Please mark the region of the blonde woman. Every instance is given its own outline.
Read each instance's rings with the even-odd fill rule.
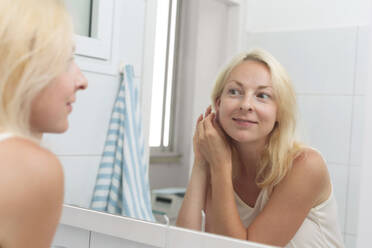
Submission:
[[[39,143],[43,133],[62,133],[68,129],[68,116],[72,109],[72,104],[76,99],[76,91],[87,88],[87,81],[73,60],[73,33],[71,21],[61,1],[55,0],[0,0],[0,143],[0,248],[21,247],[36,248],[49,248],[51,244],[60,216],[63,200],[63,174],[60,162],[51,152],[41,147]]]
[[[343,247],[342,239],[337,220],[337,208],[330,179],[325,162],[319,152],[298,142],[295,138],[296,120],[296,106],[295,93],[285,70],[270,54],[258,49],[248,53],[239,55],[222,71],[217,79],[212,95],[212,101],[215,112],[209,107],[204,115],[199,116],[194,137],[194,146],[195,160],[185,198],[178,217],[177,225],[198,230],[201,228],[201,209],[206,212],[205,231],[272,245],[291,247]]]

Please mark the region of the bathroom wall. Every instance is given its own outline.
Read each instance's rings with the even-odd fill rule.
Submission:
[[[50,148],[57,154],[61,161],[64,168],[65,178],[65,203],[75,205],[82,207],[89,207],[94,185],[106,135],[114,101],[119,87],[119,62],[117,65],[117,73],[112,74],[106,73],[99,73],[93,70],[82,70],[89,81],[88,90],[77,93],[77,100],[73,107],[73,111],[70,117],[70,128],[66,133],[59,135],[54,135],[48,134],[43,138],[44,145]],[[119,54],[120,61],[126,64],[133,64],[135,71],[135,80],[142,81],[146,4],[145,0],[134,1],[128,0],[115,0],[114,27],[112,46],[112,54]],[[148,109],[146,100],[143,104]],[[79,65],[79,57],[77,61]]]
[[[245,43],[248,48],[260,45],[270,50],[285,66],[292,78],[297,91],[302,128],[302,135],[309,144],[320,150],[327,162],[333,183],[335,196],[339,206],[339,218],[345,241],[346,247],[356,247],[359,198],[360,169],[362,162],[362,152],[365,92],[368,68],[368,30],[366,26],[371,18],[370,9],[370,1],[357,0],[352,2],[344,0],[340,1],[294,1],[288,0],[280,1],[259,1],[247,0],[247,33]]]

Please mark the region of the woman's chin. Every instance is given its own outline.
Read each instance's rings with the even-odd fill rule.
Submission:
[[[229,136],[234,142],[239,143],[249,143],[255,140],[254,139],[254,138],[250,136],[246,135],[242,135],[236,134],[230,135],[229,133]]]

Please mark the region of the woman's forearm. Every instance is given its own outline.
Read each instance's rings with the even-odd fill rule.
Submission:
[[[191,176],[183,202],[179,212],[176,224],[177,226],[182,227],[188,228],[196,230],[201,230],[202,218],[201,212],[204,208],[205,204],[206,194],[208,182],[208,174],[207,165],[203,164],[199,161],[195,161],[193,167]]]
[[[231,175],[232,174],[223,170],[215,170],[211,169],[211,183],[210,206],[207,208],[211,210],[208,214],[208,218],[212,223],[208,224],[211,228],[211,232],[218,234],[225,235],[236,238],[243,239],[247,239],[247,234],[246,229],[243,224],[240,218],[235,201],[234,190]]]

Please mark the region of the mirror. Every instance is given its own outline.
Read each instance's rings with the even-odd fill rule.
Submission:
[[[176,215],[182,192],[178,189],[187,185],[192,156],[191,139],[196,118],[209,104],[209,97],[215,76],[221,66],[236,51],[259,46],[268,50],[284,65],[292,79],[298,96],[301,129],[306,143],[318,149],[326,159],[333,183],[335,196],[339,207],[339,220],[347,247],[352,247],[358,234],[357,225],[358,199],[362,144],[365,89],[368,68],[366,55],[368,31],[365,25],[369,23],[368,3],[362,0],[354,1],[352,6],[345,1],[335,5],[330,2],[300,2],[291,0],[279,1],[237,1],[194,0],[182,2],[182,21],[179,45],[181,53],[179,57],[178,74],[179,83],[175,94],[177,103],[175,136],[177,140],[175,148],[182,156],[177,162],[167,161],[150,165],[149,174],[151,189],[177,188],[172,194],[164,195],[162,191],[156,191],[155,202],[160,206],[157,210],[165,209],[172,221]],[[48,135],[45,140],[59,156],[65,169],[66,185],[66,203],[88,208],[92,194],[112,109],[118,86],[118,78],[86,70],[86,75],[90,81],[89,90],[78,100],[75,111],[71,116],[71,129],[60,137]],[[122,9],[122,14],[115,20],[121,25],[117,38],[123,45],[117,50],[128,63],[142,61],[145,8],[147,0],[128,3],[120,3],[116,7]],[[135,68],[134,80],[141,82],[144,63],[139,68]],[[241,9],[239,19],[231,19],[227,23],[228,14],[236,11],[235,7]],[[236,39],[226,43],[225,37],[230,37],[236,33]],[[149,111],[145,110],[143,119],[149,120]],[[147,121],[144,125],[145,138],[149,125]],[[145,99],[141,102],[149,105]]]

